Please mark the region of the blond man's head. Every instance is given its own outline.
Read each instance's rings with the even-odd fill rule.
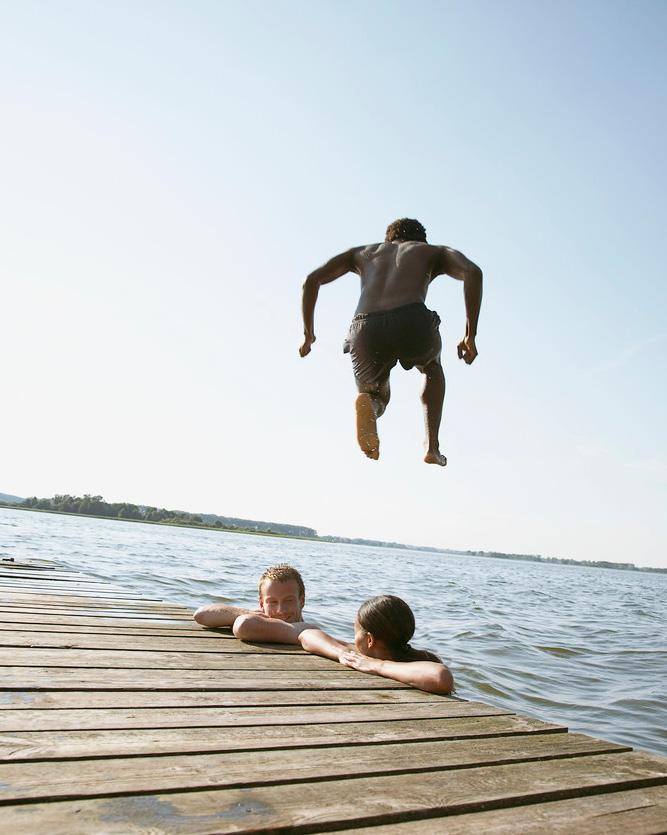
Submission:
[[[300,622],[302,618],[302,609],[305,603],[305,587],[300,573],[293,567],[287,564],[281,564],[268,568],[259,579],[259,600],[260,606],[266,616],[290,622]]]

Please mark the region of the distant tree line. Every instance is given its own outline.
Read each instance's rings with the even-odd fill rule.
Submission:
[[[308,537],[317,537],[317,532],[311,528],[280,523],[271,523],[217,516],[213,514],[198,514],[149,506],[137,505],[125,502],[117,503],[107,503],[102,496],[85,494],[81,497],[63,494],[48,498],[30,497],[18,503],[12,503],[13,507],[141,521],[202,527],[244,532],[248,531],[281,535]]]
[[[632,563],[621,563],[602,560],[577,560],[569,558],[545,557],[541,555],[519,554],[511,554],[499,552],[473,551],[453,551],[447,550],[446,552],[466,555],[534,562],[570,565],[582,567],[603,568],[634,571],[646,571],[656,573],[667,573],[667,569],[639,567]]]
[[[29,497],[17,506],[22,507],[66,513],[82,514],[106,517],[144,521],[204,525],[204,521],[200,515],[148,506],[141,506],[125,502],[117,503],[108,503],[102,497],[86,494],[81,497],[65,494],[47,498]]]

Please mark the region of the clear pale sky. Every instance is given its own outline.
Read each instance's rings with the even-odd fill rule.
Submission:
[[[22,495],[84,494],[187,510],[304,524],[326,533],[440,546],[667,565],[667,533],[665,195],[667,5],[662,2],[300,2],[31,2],[0,2],[2,142],[0,161],[0,256],[3,407],[0,491]],[[484,269],[485,284],[476,362],[469,368],[455,357],[465,326],[462,284],[442,276],[432,287],[428,302],[442,316],[447,394],[441,444],[450,461],[445,470],[421,463],[423,434],[418,371],[393,373],[393,400],[381,422],[381,461],[367,461],[356,447],[353,415],[354,383],[342,343],[357,299],[358,279],[352,274],[322,289],[316,313],[317,342],[310,357],[299,359],[301,283],[308,272],[341,249],[382,239],[388,223],[401,215],[420,218],[432,242],[457,247]]]

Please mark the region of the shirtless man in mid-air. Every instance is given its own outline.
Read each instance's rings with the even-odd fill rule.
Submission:
[[[331,282],[349,272],[357,272],[361,281],[360,299],[343,350],[351,354],[355,379],[359,393],[356,400],[357,438],[361,450],[371,459],[379,459],[379,443],[376,421],[383,414],[390,398],[389,374],[398,361],[406,371],[415,367],[426,377],[422,394],[427,432],[425,462],[445,466],[448,459],[440,452],[438,436],[445,391],[445,380],[440,358],[442,345],[438,327],[441,322],[436,312],[426,309],[425,302],[430,282],[439,275],[445,274],[463,281],[466,312],[466,332],[458,347],[458,357],[470,365],[477,355],[475,340],[482,295],[482,270],[459,252],[446,246],[435,246],[427,244],[425,229],[417,220],[403,218],[389,225],[384,242],[353,248],[334,257],[307,277],[303,287],[304,340],[299,355],[306,357],[315,341],[314,312],[320,286]]]

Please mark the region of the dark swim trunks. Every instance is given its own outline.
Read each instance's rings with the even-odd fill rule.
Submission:
[[[440,319],[437,313],[428,309],[423,303],[414,303],[389,310],[357,315],[353,318],[343,351],[351,354],[355,379],[359,388],[374,388],[386,381],[392,368],[399,362],[406,371],[416,366],[423,367],[439,357],[442,346],[439,330]]]

